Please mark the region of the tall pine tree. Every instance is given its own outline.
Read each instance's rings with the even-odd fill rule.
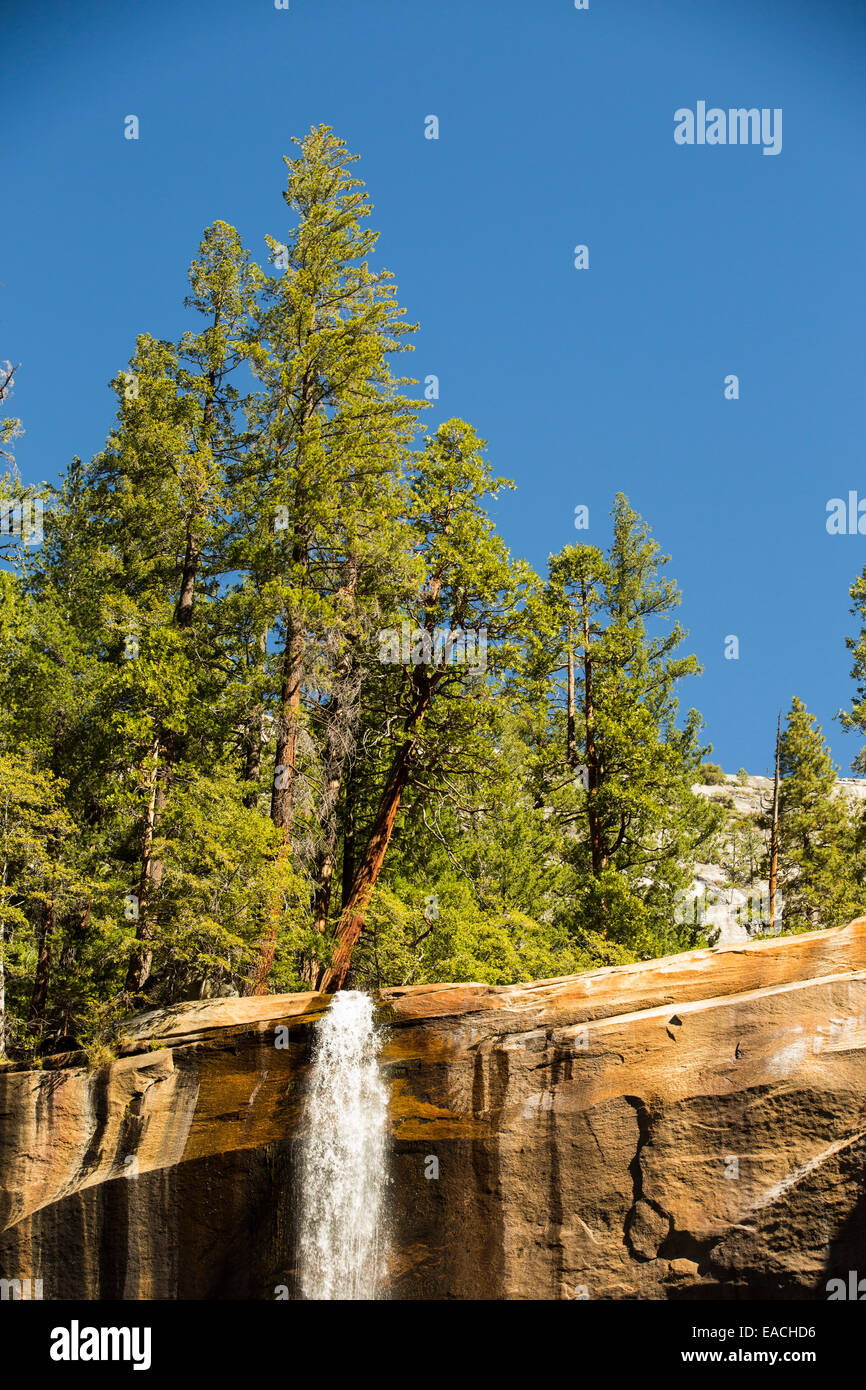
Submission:
[[[832,760],[821,730],[803,702],[794,697],[780,742],[779,841],[779,885],[783,900],[783,925],[786,930],[800,931],[842,925],[855,915],[859,899],[853,875],[854,827],[847,803],[838,786],[838,770]]]

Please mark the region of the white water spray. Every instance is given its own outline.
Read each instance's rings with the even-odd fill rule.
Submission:
[[[373,1001],[365,994],[352,991],[338,992],[317,1026],[300,1175],[299,1269],[301,1297],[319,1300],[360,1300],[377,1298],[385,1270],[384,1196],[387,1177],[387,1090],[378,1067],[379,1038],[374,1023]]]

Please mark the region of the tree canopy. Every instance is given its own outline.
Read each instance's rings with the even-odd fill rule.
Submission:
[[[413,335],[390,272],[372,267],[371,203],[344,143],[325,126],[311,130],[285,165],[289,226],[260,268],[225,221],[206,228],[189,267],[188,327],[175,342],[141,333],[112,385],[117,409],[103,448],[88,462],[73,458],[58,481],[28,494],[12,465],[0,484],[0,499],[40,506],[41,545],[22,526],[3,535],[0,614],[0,1053],[105,1046],[131,1009],[204,995],[360,987],[470,979],[507,983],[657,955],[704,942],[705,931],[676,910],[723,817],[696,789],[707,754],[698,711],[680,708],[681,690],[700,670],[675,615],[681,596],[649,527],[621,493],[612,498],[612,543],[566,545],[539,575],[507,550],[490,510],[506,487],[473,424],[453,418],[428,431],[414,380],[396,371]],[[804,708],[795,700],[785,736],[781,821],[792,926],[844,917],[858,898],[857,876],[839,877],[860,843],[831,787],[836,774]],[[0,444],[13,444],[21,423],[4,416]],[[0,374],[0,403],[12,389],[11,363]],[[864,724],[862,699],[849,719]]]

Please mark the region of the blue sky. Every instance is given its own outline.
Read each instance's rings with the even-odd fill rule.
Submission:
[[[462,415],[488,440],[495,468],[519,485],[498,504],[497,521],[511,548],[542,569],[548,554],[579,538],[606,545],[611,499],[621,489],[652,526],[684,594],[681,615],[705,672],[681,693],[703,712],[716,759],[729,771],[769,769],[776,712],[798,694],[817,715],[844,773],[859,745],[832,718],[851,699],[848,587],[866,563],[866,536],[826,534],[826,502],[856,489],[864,498],[864,302],[866,6],[845,1],[595,0],[582,12],[569,0],[293,0],[284,12],[267,0],[158,0],[126,5],[89,0],[67,6],[37,2],[4,14],[0,74],[3,216],[0,226],[0,357],[22,362],[13,406],[28,431],[16,450],[25,481],[53,478],[75,453],[85,458],[101,446],[114,411],[108,380],[125,365],[139,331],[170,338],[184,327],[185,273],[203,228],[218,217],[233,223],[261,262],[266,232],[280,239],[287,227],[282,156],[312,124],[329,123],[362,158],[356,168],[373,196],[380,260],[396,273],[402,303],[421,326],[409,371],[440,378],[440,398],[425,423]],[[673,111],[702,101],[717,107],[783,108],[783,151],[773,157],[752,146],[676,146]],[[590,532],[574,532],[574,505],[590,506]],[[122,138],[126,115],[140,117],[140,140]],[[740,400],[723,398],[728,373],[740,377]],[[589,270],[573,268],[575,245],[589,246]],[[427,115],[439,116],[440,139],[423,138]],[[739,660],[723,658],[727,635],[739,636]]]

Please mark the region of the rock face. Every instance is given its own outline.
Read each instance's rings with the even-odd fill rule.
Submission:
[[[826,1298],[827,1279],[866,1273],[866,922],[865,918],[841,930],[704,951],[520,986],[444,985],[385,991],[377,1002],[386,1033],[381,1062],[389,1084],[392,1145],[390,1297],[406,1299],[560,1299]],[[295,1296],[296,1173],[314,1025],[328,1001],[322,994],[200,1001],[137,1017],[118,1060],[92,1075],[77,1064],[0,1072],[0,1278],[42,1278],[45,1298],[274,1298],[282,1285]]]
[[[695,875],[688,896],[701,902],[701,920],[712,944],[729,945],[742,943],[770,929],[768,879],[746,877],[747,858],[741,845],[737,854],[731,839],[731,831],[736,824],[742,833],[749,826],[766,856],[770,853],[769,833],[766,818],[772,803],[773,781],[770,777],[752,776],[741,782],[738,776],[728,775],[723,782],[716,784],[694,784],[693,792],[727,811],[729,837],[716,844],[716,861],[695,864]],[[836,795],[844,798],[852,810],[866,798],[866,778],[838,778],[836,784]],[[784,895],[778,892],[775,907],[781,917],[784,909]],[[783,925],[780,920],[774,929],[780,931]],[[815,927],[829,925],[816,921]]]

